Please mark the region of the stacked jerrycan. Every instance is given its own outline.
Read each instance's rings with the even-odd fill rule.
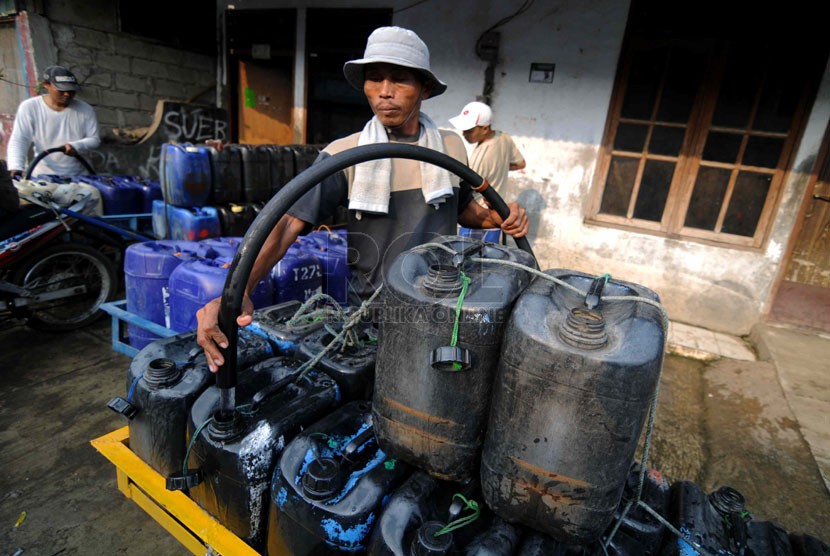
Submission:
[[[188,430],[190,440],[188,470],[168,479],[168,488],[189,489],[189,496],[209,513],[217,518],[232,532],[259,552],[264,552],[269,506],[269,487],[274,467],[287,443],[300,431],[331,412],[340,402],[339,388],[329,377],[313,369],[303,370],[299,361],[280,355],[238,372],[235,410],[227,412],[220,411],[220,389],[215,386],[208,387],[194,403],[189,417]]]
[[[322,273],[322,291],[336,300],[339,304],[344,305],[348,304],[348,287],[350,275],[348,267],[348,245],[345,233],[321,228],[310,233],[306,237],[299,245],[301,249],[313,255],[319,260]]]
[[[152,322],[171,329],[169,277],[181,263],[194,260],[200,256],[198,242],[167,240],[131,244],[125,251],[124,266],[126,298],[128,311]],[[141,327],[128,323],[129,344],[139,350],[159,337]]]
[[[228,259],[232,259],[236,253],[240,245],[243,237],[224,236],[223,237],[209,238],[197,242],[197,253],[198,257],[203,258],[213,259],[222,257]]]
[[[272,269],[270,276],[274,283],[274,292],[275,302],[279,303],[291,300],[305,301],[314,295],[322,292],[323,276],[319,259],[314,255],[301,248],[300,243],[296,241],[287,251],[283,257]],[[298,241],[306,241],[304,238]]]
[[[448,482],[437,479],[421,471],[417,471],[399,488],[392,494],[375,527],[368,552],[369,556],[406,556],[463,554],[467,556],[511,556],[518,547],[522,531],[520,526],[512,525],[494,515],[485,507],[481,498],[477,480],[469,481],[465,484]]]
[[[634,505],[624,514],[629,502],[637,501],[637,495],[642,479],[642,488],[639,499],[665,520],[669,515],[671,496],[670,486],[661,473],[653,469],[647,469],[643,475],[640,465],[635,463],[629,472],[621,500],[614,514],[614,518],[601,538],[610,540],[606,549],[609,555],[624,556],[658,556],[663,540],[668,536],[665,525],[646,510],[638,505]]]
[[[164,476],[181,471],[185,457],[187,421],[191,406],[199,395],[206,389],[213,378],[206,363],[204,354],[195,341],[195,333],[190,332],[153,341],[141,350],[132,360],[127,378],[127,399],[115,398],[109,402],[109,407],[129,419],[130,437],[130,447],[133,452]],[[239,367],[246,367],[271,356],[272,352],[270,344],[264,338],[242,331],[240,335],[237,348]]]
[[[205,147],[210,155],[211,169],[213,178],[212,199],[214,203],[219,204],[237,203],[243,200],[242,153],[238,146],[229,145],[220,150],[213,147]]]
[[[196,259],[178,266],[172,271],[169,278],[171,318],[170,327],[176,331],[194,330],[197,324],[196,313],[204,304],[220,296],[233,258],[219,257],[214,259]],[[273,305],[274,286],[270,276],[266,276],[257,284],[250,296],[256,308]]]
[[[377,331],[371,323],[359,323],[343,334],[333,347],[323,353],[326,348],[341,335],[346,317],[343,312],[335,312],[329,322],[319,330],[311,332],[301,341],[297,357],[308,361],[322,355],[316,366],[337,382],[345,400],[369,400],[372,396],[377,349]]]
[[[384,452],[444,479],[465,480],[476,475],[493,380],[507,318],[516,299],[531,280],[528,272],[498,262],[518,263],[533,267],[532,256],[518,249],[455,236],[443,236],[433,244],[426,244],[401,254],[390,267],[383,290],[373,406],[376,433]]]
[[[206,147],[183,144],[166,143],[162,145],[160,161],[160,173],[162,192],[164,200],[171,205],[183,207],[198,207],[207,205],[211,195],[212,178],[210,152]]]
[[[125,175],[116,175],[112,178],[122,186],[135,188],[141,191],[143,201],[140,213],[152,213],[152,202],[155,200],[161,200],[163,197],[160,184],[145,177]]]
[[[287,146],[273,145],[261,145],[257,148],[264,150],[268,153],[269,161],[268,182],[270,185],[270,197],[274,196],[283,186],[295,176],[294,154],[291,148]]]
[[[208,206],[212,193],[213,181],[210,152],[207,147],[184,144],[166,143],[162,145],[159,169],[163,201],[155,200],[152,204],[152,219],[154,232],[157,237],[175,239],[198,240],[221,235],[218,213],[214,207]]]
[[[350,402],[309,427],[288,444],[274,473],[272,484],[272,507],[268,528],[268,555],[318,556],[346,552],[353,553],[365,550],[387,496],[405,480],[411,471],[408,465],[389,458],[379,447],[373,429],[369,402]]]
[[[248,326],[248,330],[269,340],[277,352],[286,355],[293,355],[297,354],[301,341],[310,334],[320,329],[326,322],[326,311],[292,300],[254,311],[252,323]]]
[[[684,538],[673,537],[664,547],[662,556],[681,555],[697,552],[701,549],[716,554],[731,554],[736,555],[745,553],[747,546],[747,534],[745,520],[748,514],[743,495],[733,488],[724,486],[708,494],[697,484],[687,481],[679,481],[672,486],[672,504],[669,521],[684,534]],[[770,554],[766,550],[758,554]]]
[[[164,201],[154,200],[152,204],[152,222],[154,234],[158,237],[179,240],[197,241],[221,235],[221,228],[217,210],[212,206],[194,207],[185,207],[175,206]]]
[[[585,544],[596,541],[610,523],[619,504],[642,428],[657,386],[666,339],[660,310],[647,301],[657,304],[657,294],[641,286],[567,270],[547,270],[555,282],[538,277],[518,300],[510,317],[501,354],[481,462],[481,480],[485,500],[497,514],[547,534],[562,543]]]
[[[244,234],[250,226],[256,216],[256,212],[253,203],[246,203],[242,204],[236,203],[229,203],[231,204],[216,207],[218,214],[221,232],[223,235],[235,235],[240,236]]]
[[[112,176],[102,175],[82,175],[77,177],[78,181],[94,186],[101,193],[104,215],[133,214],[144,212],[145,199],[142,190]]]

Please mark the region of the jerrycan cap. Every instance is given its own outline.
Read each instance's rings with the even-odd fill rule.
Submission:
[[[181,378],[182,372],[173,360],[165,358],[160,358],[150,361],[143,374],[143,378],[151,387],[160,388],[169,386],[177,382]]]
[[[332,458],[324,457],[313,460],[308,466],[306,473],[302,479],[302,486],[304,494],[310,499],[317,501],[322,501],[330,499],[335,496],[340,489],[342,481],[342,476],[339,462]]]
[[[451,531],[439,536],[434,535],[446,526],[439,521],[428,521],[421,525],[412,541],[410,549],[410,556],[444,556],[450,554],[453,542],[453,537]]]

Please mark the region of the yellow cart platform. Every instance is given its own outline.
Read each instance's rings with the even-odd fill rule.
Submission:
[[[117,486],[120,491],[144,510],[189,550],[194,554],[203,556],[212,549],[214,554],[230,556],[259,556],[257,552],[231,532],[184,494],[166,490],[164,478],[133,453],[129,448],[129,427],[126,426],[91,441],[92,446],[116,466]]]

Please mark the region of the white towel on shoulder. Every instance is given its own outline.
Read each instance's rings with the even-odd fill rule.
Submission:
[[[392,159],[386,158],[358,164],[355,169],[355,175],[350,194],[349,209],[357,211],[356,217],[360,219],[362,211],[387,215],[391,189]],[[425,202],[432,205],[436,208],[454,193],[449,172],[432,164],[420,162],[421,186]],[[436,125],[426,114],[420,113],[419,120],[421,124],[418,145],[444,153],[445,151],[442,137]],[[389,142],[387,131],[375,115],[365,126],[358,140],[358,145],[385,143]]]

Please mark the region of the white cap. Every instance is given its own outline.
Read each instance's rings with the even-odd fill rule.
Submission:
[[[432,71],[430,65],[430,56],[428,48],[416,33],[410,30],[393,26],[375,29],[368,38],[363,58],[346,62],[344,66],[345,79],[356,89],[363,90],[364,74],[364,66],[373,63],[387,63],[405,67],[419,71],[434,82],[430,97],[438,96],[446,90],[447,85],[438,79]]]
[[[466,131],[478,126],[490,125],[492,117],[492,109],[487,105],[480,102],[471,102],[464,107],[459,115],[449,120],[452,125],[461,131]]]

